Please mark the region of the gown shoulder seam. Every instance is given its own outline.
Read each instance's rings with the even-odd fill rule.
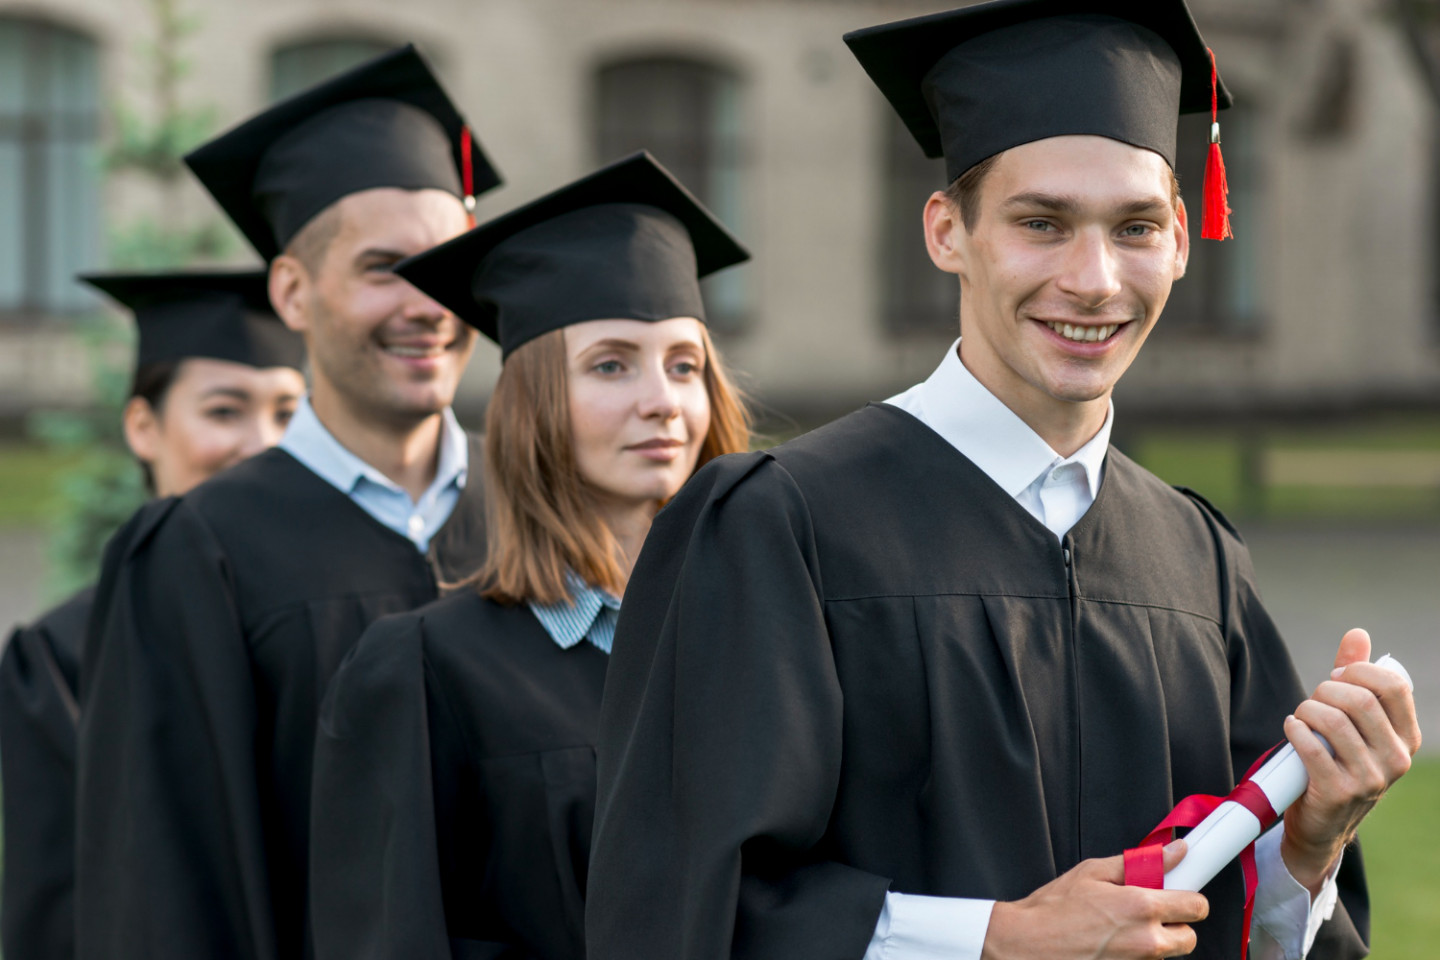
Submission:
[[[822,598],[824,603],[833,604],[891,599],[898,600],[911,600],[940,597],[965,597],[1034,600],[1064,600],[1069,598],[1064,594],[975,591],[935,591],[924,593],[902,592],[883,592]],[[1173,605],[1086,595],[1080,598],[1081,602],[1167,611],[1195,617],[1223,627],[1222,621],[1213,615]]]

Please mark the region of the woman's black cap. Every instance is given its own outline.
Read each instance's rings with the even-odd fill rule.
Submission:
[[[415,48],[407,45],[286,99],[190,153],[184,160],[267,262],[279,254],[302,227],[331,204],[350,194],[373,188],[441,189],[463,198],[482,193],[500,183],[500,177],[469,133],[464,120]]]
[[[705,320],[698,279],[750,258],[744,247],[686,188],[645,151],[623,159],[441,245],[396,264],[396,272],[499,344],[505,356],[533,338],[573,323],[601,319],[663,320],[681,316]]]
[[[1178,115],[1211,110],[1212,60],[1184,0],[994,0],[959,9],[846,33],[844,40],[901,117],[928,157],[944,157],[951,182],[980,161],[1022,144],[1055,136],[1084,134],[1104,136],[1155,151],[1174,167]],[[1231,96],[1221,83],[1217,88],[1219,108],[1231,106]]]
[[[285,366],[303,370],[306,353],[302,337],[287,328],[273,312],[268,297],[266,270],[239,272],[197,272],[154,274],[86,274],[77,278],[103,292],[133,312],[138,330],[136,367],[159,362],[173,362],[193,358],[217,359],[262,368]]]

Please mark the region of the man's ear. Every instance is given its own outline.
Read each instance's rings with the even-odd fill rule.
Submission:
[[[161,442],[160,435],[160,425],[155,411],[147,399],[138,397],[131,397],[125,406],[122,417],[123,428],[126,443],[136,458],[145,463],[153,466],[158,455]]]
[[[943,192],[937,191],[930,196],[923,211],[923,218],[926,246],[931,260],[938,269],[953,274],[961,274],[963,270],[963,242],[966,232],[959,211]]]
[[[1176,249],[1175,280],[1183,278],[1187,269],[1190,250],[1190,238],[1188,230],[1188,213],[1182,198],[1177,203],[1175,222],[1176,240],[1177,245]]]
[[[304,333],[309,330],[310,321],[309,308],[312,280],[308,270],[298,257],[288,254],[281,254],[272,261],[269,271],[268,290],[272,307],[288,328],[298,333]]]

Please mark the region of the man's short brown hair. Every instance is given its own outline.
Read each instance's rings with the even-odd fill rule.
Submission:
[[[308,222],[297,232],[285,249],[286,254],[299,260],[312,277],[318,273],[323,264],[330,245],[339,233],[342,225],[343,217],[338,204],[331,204]]]

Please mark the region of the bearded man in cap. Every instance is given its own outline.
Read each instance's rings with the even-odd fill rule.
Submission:
[[[1198,495],[1170,488],[1110,446],[1112,390],[1155,325],[1190,252],[1189,220],[1173,175],[1177,116],[1229,103],[1183,0],[1003,0],[853,33],[845,39],[930,156],[945,156],[952,186],[926,203],[923,227],[935,266],[959,277],[962,336],[926,382],[771,451],[718,459],[704,468],[657,518],[628,588],[608,673],[598,749],[599,800],[586,912],[591,960],[809,957],[847,960],[1234,957],[1249,943],[1257,959],[1365,956],[1369,917],[1358,849],[1345,848],[1378,796],[1406,770],[1420,739],[1412,698],[1401,679],[1371,663],[1363,630],[1344,635],[1333,675],[1308,698],[1257,592],[1247,550],[1230,524]],[[1283,731],[1307,765],[1309,790],[1255,849],[1259,876],[1252,933],[1238,866],[1199,893],[1126,886],[1121,852],[1137,844],[1182,796],[1228,792]],[[1205,236],[1226,235],[1217,176]],[[1166,869],[1184,856],[1183,841],[1164,850]]]
[[[479,450],[449,409],[474,343],[474,331],[391,271],[392,264],[464,232],[474,193],[499,183],[457,111],[415,50],[407,46],[282,102],[192,153],[186,161],[269,264],[269,295],[277,314],[306,340],[313,383],[278,447],[174,500],[145,509],[109,545],[82,671],[76,914],[80,958],[299,958],[311,954],[306,891],[311,760],[318,706],[329,677],[371,621],[436,599],[440,585],[470,574],[483,560],[483,496],[468,467]]]

